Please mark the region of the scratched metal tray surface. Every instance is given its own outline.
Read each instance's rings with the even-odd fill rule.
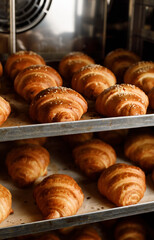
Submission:
[[[8,88],[3,88],[3,90],[0,90],[0,95],[10,102],[11,106],[11,113],[7,120],[4,124],[0,126],[0,142],[19,139],[23,139],[36,137],[51,136],[56,136],[70,134],[89,132],[94,132],[111,130],[120,129],[134,128],[143,127],[154,126],[154,115],[149,108],[146,115],[135,116],[121,117],[114,117],[106,118],[101,116],[96,113],[95,108],[95,102],[91,101],[88,102],[88,112],[82,116],[81,120],[77,121],[56,123],[47,123],[41,124],[32,122],[29,116],[29,105],[20,97],[12,90]]]
[[[84,176],[75,165],[73,161],[71,148],[64,141],[63,137],[49,137],[45,146],[49,150],[51,158],[50,164],[48,168],[48,175],[55,173],[67,174],[75,179],[82,189],[84,194],[84,201],[82,206],[79,210],[76,215],[52,220],[43,220],[41,213],[37,207],[33,197],[33,189],[36,184],[43,179],[43,177],[39,178],[33,186],[25,189],[20,189],[15,186],[8,174],[4,162],[5,162],[6,154],[14,141],[9,142],[9,144],[4,142],[0,144],[1,159],[0,176],[0,183],[9,189],[12,193],[13,203],[12,207],[14,211],[14,213],[8,216],[9,217],[0,224],[0,239],[2,239],[29,234],[43,232],[57,229],[65,227],[74,226],[97,222],[126,216],[139,214],[154,211],[154,185],[151,178],[151,174],[147,175],[146,184],[147,188],[144,196],[138,204],[124,207],[117,207],[105,198],[101,196],[97,189],[97,181],[93,181]],[[116,150],[117,156],[117,162],[126,162],[130,164],[124,157],[121,150]]]

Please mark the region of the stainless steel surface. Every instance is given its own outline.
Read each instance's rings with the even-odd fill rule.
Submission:
[[[10,51],[9,53],[11,54],[16,52],[16,22],[15,7],[15,0],[10,0],[10,48],[9,46]]]
[[[128,31],[128,49],[131,50],[132,50],[132,46],[133,42],[132,41],[133,33],[133,29],[134,15],[134,10],[135,10],[134,8],[135,0],[129,0],[129,9],[128,16],[129,14],[128,22],[129,20]]]
[[[136,116],[125,117],[105,118],[96,119],[82,120],[73,122],[53,123],[41,124],[21,125],[10,127],[1,127],[0,130],[0,142],[18,139],[23,139],[36,137],[51,136],[55,136],[71,134],[86,132],[94,132],[111,130],[122,129],[135,128],[153,126],[154,124],[154,114],[146,114],[148,115]]]
[[[150,48],[145,49],[146,45],[148,42],[154,44],[154,1],[148,0],[142,0],[144,1],[138,0],[130,0],[129,3],[129,49],[136,52],[137,53],[144,59],[145,55],[144,56],[145,52],[148,52],[147,57],[149,52],[149,60],[153,60],[154,59],[150,59],[151,55],[151,51],[153,51],[153,48],[149,47]]]
[[[36,1],[28,0],[24,0],[20,1],[16,1],[16,33],[17,31],[16,40],[17,50],[31,50],[37,52],[43,56],[46,61],[59,60],[67,53],[71,51],[83,51],[95,58],[98,59],[102,58],[105,47],[106,33],[106,20],[107,14],[106,10],[107,0],[62,0],[43,1],[35,0]],[[5,34],[1,33],[0,38],[3,43],[8,36],[6,32],[7,28],[4,30]],[[8,46],[4,45],[1,53],[6,54],[8,53]],[[36,14],[32,15],[36,12]]]

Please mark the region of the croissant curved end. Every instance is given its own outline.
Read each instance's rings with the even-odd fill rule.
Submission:
[[[55,219],[61,217],[58,211],[54,210],[50,211],[50,214],[45,217],[46,220],[51,219]]]

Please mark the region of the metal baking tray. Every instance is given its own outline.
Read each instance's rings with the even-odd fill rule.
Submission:
[[[147,177],[147,188],[144,196],[138,204],[124,207],[117,207],[109,201],[100,195],[97,189],[97,181],[93,181],[84,176],[75,165],[72,158],[71,148],[64,141],[62,137],[53,137],[48,139],[45,147],[49,150],[51,157],[51,161],[48,170],[48,175],[55,173],[67,174],[73,177],[81,187],[84,193],[85,198],[82,206],[79,210],[76,215],[73,216],[50,220],[42,220],[42,216],[34,201],[33,194],[33,186],[25,189],[20,189],[15,186],[8,175],[4,163],[6,153],[10,147],[11,141],[9,144],[5,143],[0,143],[1,160],[0,177],[0,182],[11,191],[13,198],[13,207],[14,213],[8,216],[8,218],[0,224],[0,239],[3,239],[11,237],[42,232],[48,231],[70,226],[74,226],[92,223],[112,219],[154,211],[154,185],[152,182],[150,174]],[[128,162],[123,156],[120,151],[116,151],[118,157],[117,162]],[[44,178],[40,178],[35,184],[43,179]]]
[[[71,134],[79,133],[92,132],[105,131],[110,130],[121,129],[136,128],[141,127],[154,126],[154,114],[149,111],[146,115],[123,117],[113,117],[107,118],[99,116],[95,111],[95,105],[93,101],[88,101],[88,108],[89,108],[87,113],[83,115],[82,119],[78,121],[67,122],[55,123],[47,123],[43,124],[33,123],[29,117],[29,105],[20,97],[9,88],[3,88],[3,90],[0,90],[0,95],[10,102],[12,111],[9,117],[5,123],[0,127],[0,142],[8,141],[11,140],[22,139],[47,136],[55,136]]]

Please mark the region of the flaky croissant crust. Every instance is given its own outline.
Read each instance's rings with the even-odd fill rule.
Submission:
[[[154,168],[154,135],[145,133],[141,133],[139,134],[134,134],[128,137],[125,143],[124,150],[125,156],[129,159],[134,162],[146,171],[152,171]]]
[[[104,170],[103,171],[98,181],[98,189],[101,194],[106,197],[112,202],[118,206],[125,206],[135,204],[139,202],[143,197],[146,189],[146,185],[145,174],[139,167],[133,166],[126,164],[121,163],[117,163]]]
[[[83,114],[87,111],[88,106],[86,101],[80,94],[73,90],[69,88],[61,87],[51,87],[53,88],[49,88],[42,91],[38,94],[36,96],[33,100],[30,106],[30,116],[33,120],[37,120],[39,122],[55,122],[72,121],[79,120]]]
[[[71,177],[67,175],[63,174],[54,174],[47,177],[40,183],[35,187],[34,192],[34,197],[36,201],[38,207],[42,213],[43,217],[46,219],[52,219],[62,217],[70,216],[76,214],[76,213],[81,206],[83,202],[84,198],[84,195],[81,189],[75,180]]]
[[[138,87],[144,91],[144,92],[149,93],[149,92],[154,86],[154,62],[150,61],[140,61],[130,66],[125,73],[124,78],[124,82],[127,83],[136,85]]]
[[[36,53],[32,51],[19,51],[15,53],[10,55],[7,60],[5,66],[5,71],[10,78],[14,80],[14,79],[20,71],[32,65],[45,65],[45,61],[44,60],[41,56]]]
[[[97,97],[95,107],[96,107],[96,111],[102,115],[112,117],[120,116],[141,115],[146,114],[149,103],[148,96],[139,88],[134,85],[128,84],[117,84],[115,85],[110,87],[106,89]]]
[[[0,64],[0,78],[3,74],[3,67],[1,61]]]
[[[116,162],[116,153],[114,149],[108,144],[98,139],[93,139],[88,141],[78,146],[73,149],[73,157],[75,161],[75,162],[86,175],[93,178],[97,177],[103,170],[104,169],[112,165]]]
[[[60,238],[55,234],[57,233],[45,233],[39,237],[38,236],[36,240],[60,240]]]
[[[27,68],[22,70],[16,77],[14,81],[14,85],[15,91],[27,101],[31,101],[39,92],[49,87],[63,86],[62,85],[63,82],[62,79],[58,72],[53,68],[49,66],[43,65],[32,65],[34,66],[27,67]]]
[[[4,99],[4,98],[0,96],[0,125],[1,125],[6,121],[9,116],[11,112],[11,107],[8,101]]]
[[[130,59],[130,61],[138,62],[140,59],[140,57],[138,55],[131,51],[125,49],[119,48],[117,49],[116,49],[108,53],[105,57],[104,61],[104,65],[108,67],[110,70],[112,67],[112,63],[113,65],[115,61],[121,58],[126,57],[129,59]]]
[[[102,239],[99,235],[95,228],[94,228],[90,226],[89,227],[85,227],[84,229],[79,230],[79,231],[75,236],[75,240],[100,240]]]
[[[149,106],[150,104],[151,109],[154,109],[154,87],[153,87],[148,94],[149,102]]]
[[[68,142],[71,147],[74,147],[79,145],[91,139],[92,139],[93,135],[93,133],[91,132],[87,132],[89,133],[81,133],[77,134],[65,135],[63,137],[64,141]]]
[[[12,207],[12,195],[8,189],[2,185],[0,183],[0,223],[6,219],[9,215],[10,214],[13,212]]]
[[[115,240],[125,240],[129,239],[136,240],[140,239],[141,240],[146,240],[146,235],[145,226],[142,224],[144,223],[139,220],[141,219],[129,218],[119,222],[116,226],[114,236],[115,234]]]
[[[100,65],[96,64],[90,64],[92,65],[87,65],[81,68],[75,73],[74,73],[71,84],[73,89],[77,91],[82,94],[89,99],[94,99],[105,89],[115,84],[116,82],[116,78],[114,74],[108,69]]]
[[[120,48],[112,51],[107,54],[104,60],[104,65],[108,68],[116,75],[118,82],[123,82],[123,77],[125,73],[125,72],[132,64],[137,62],[140,61],[140,57],[133,52],[125,49]]]
[[[8,153],[6,159],[6,163],[9,175],[10,175],[13,180],[19,187],[23,187],[28,186],[28,185],[33,183],[38,177],[43,176],[47,174],[47,167],[49,164],[50,160],[50,156],[47,150],[43,147],[39,145],[32,144],[28,143],[30,144],[26,144],[15,147]]]
[[[89,64],[94,64],[95,62],[91,57],[87,55],[82,52],[70,52],[70,53],[63,57],[61,61],[60,62],[59,67],[59,71],[62,76],[67,79],[70,78],[70,81],[74,73],[80,69],[82,67]]]

